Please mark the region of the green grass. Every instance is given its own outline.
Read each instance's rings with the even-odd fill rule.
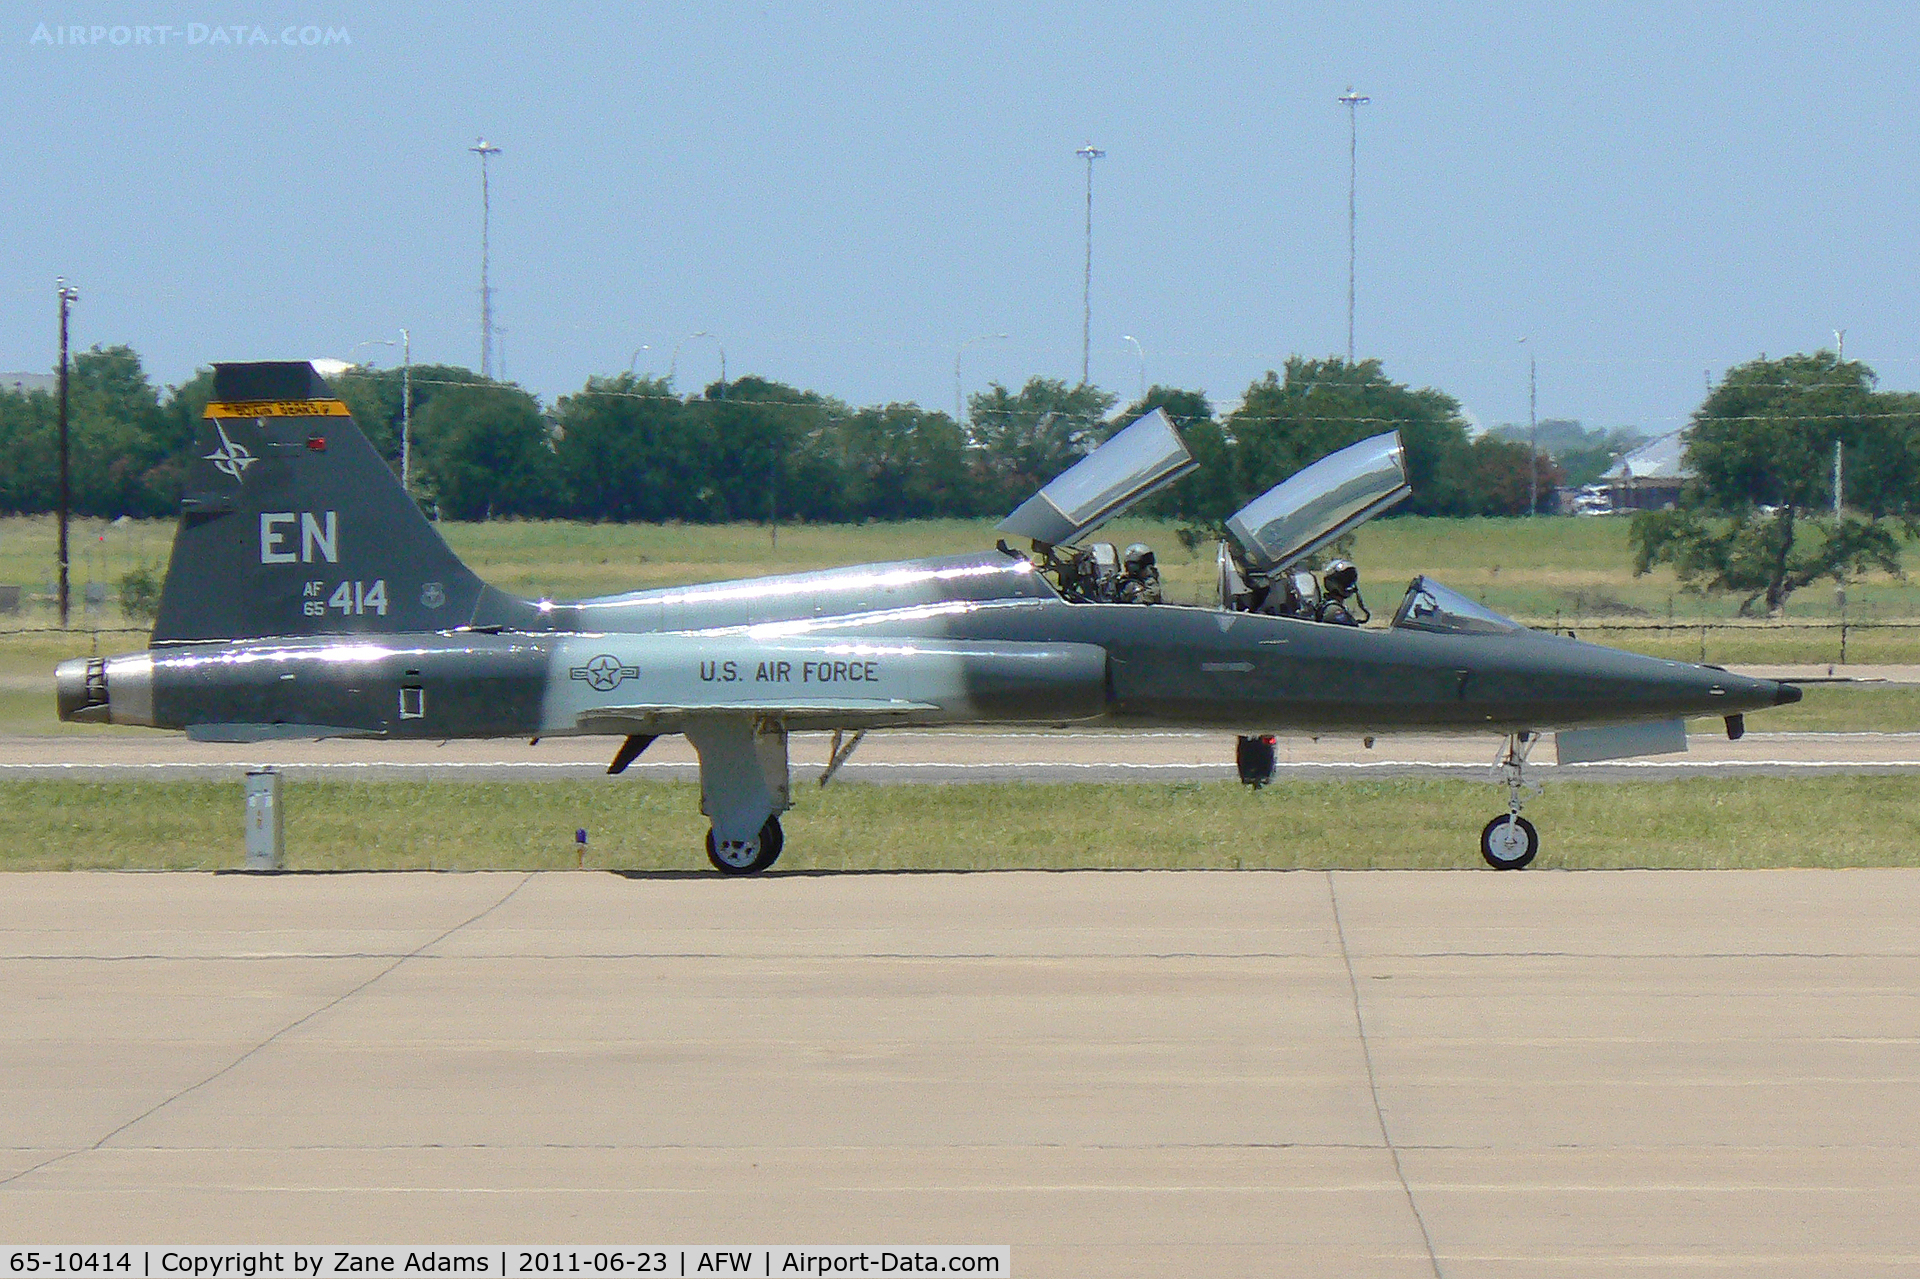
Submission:
[[[779,871],[1058,869],[1478,868],[1477,833],[1502,806],[1496,788],[1461,781],[1402,781],[1295,784],[1254,793],[1232,783],[1133,785],[838,786],[808,793],[786,820],[787,846]],[[567,869],[575,866],[574,829],[590,831],[588,869],[649,871],[705,870],[697,789],[691,784],[627,781],[507,783],[292,782],[286,786],[286,836],[290,869]],[[1920,784],[1903,777],[1846,776],[1803,779],[1746,778],[1622,784],[1555,783],[1527,807],[1544,838],[1538,868],[1720,868],[1920,865]],[[0,869],[224,869],[241,864],[241,792],[235,783],[0,781],[0,806],[10,833]]]
[[[122,633],[116,632],[97,633],[78,630],[65,632],[55,631],[0,635],[0,679],[10,682],[44,678],[50,690],[53,669],[60,661],[73,657],[106,655],[143,648],[146,643],[145,632]]]

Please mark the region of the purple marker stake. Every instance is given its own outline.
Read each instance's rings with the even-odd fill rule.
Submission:
[[[577,868],[584,869],[584,855],[587,844],[587,832],[585,828],[580,828],[576,830],[575,838],[577,850]]]

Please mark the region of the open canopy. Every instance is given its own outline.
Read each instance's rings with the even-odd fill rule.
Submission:
[[[1239,547],[1247,567],[1255,572],[1276,573],[1406,498],[1412,492],[1407,481],[1404,447],[1397,431],[1372,437],[1319,459],[1248,504],[1227,521],[1226,529]]]
[[[1045,545],[1067,545],[1114,517],[1138,501],[1193,470],[1197,465],[1163,410],[1156,408],[1104,442],[1101,446],[1045,486],[998,525],[997,531]]]

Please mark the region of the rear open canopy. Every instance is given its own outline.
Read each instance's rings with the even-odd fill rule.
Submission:
[[[1138,501],[1193,470],[1197,465],[1163,410],[1156,408],[1107,440],[1100,447],[1053,480],[1000,523],[996,531],[1047,545],[1067,545],[1109,520]]]
[[[1247,505],[1227,521],[1226,529],[1238,545],[1249,570],[1268,573],[1280,571],[1407,497],[1411,491],[1407,481],[1404,447],[1397,432],[1384,433],[1335,452],[1301,470]]]

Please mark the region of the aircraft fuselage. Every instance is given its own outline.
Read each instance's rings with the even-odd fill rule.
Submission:
[[[1677,717],[1739,714],[1792,698],[1780,685],[1694,664],[1650,658],[1526,630],[1510,635],[1445,635],[1341,626],[1197,607],[1075,604],[1023,589],[969,598],[912,598],[853,613],[814,615],[823,595],[844,608],[831,573],[821,591],[785,590],[796,578],[765,579],[767,590],[699,601],[671,591],[551,608],[538,620],[555,625],[646,617],[673,630],[477,629],[180,644],[94,663],[70,662],[60,669],[62,715],[179,729],[210,738],[341,736],[441,739],[680,731],[690,714],[765,715],[793,728],[999,723],[1187,727],[1243,732],[1439,729],[1503,733]],[[1020,570],[994,574],[1020,588]]]

